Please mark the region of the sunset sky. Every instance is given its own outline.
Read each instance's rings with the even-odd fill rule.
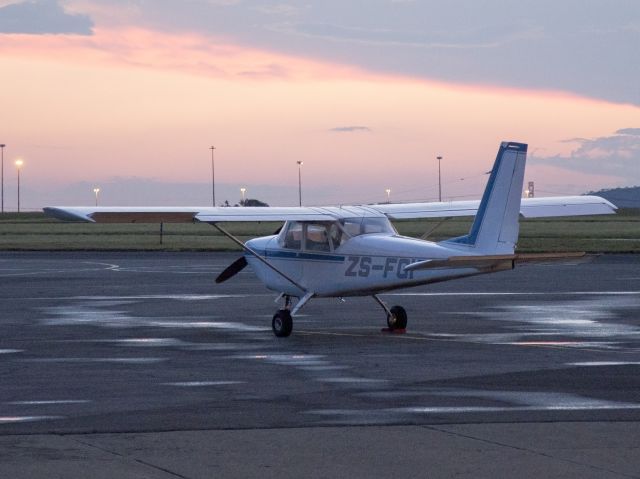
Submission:
[[[216,201],[238,202],[242,186],[249,196],[277,206],[298,204],[298,160],[302,160],[303,203],[313,205],[386,201],[386,187],[395,201],[438,199],[437,156],[441,154],[444,199],[479,198],[500,141],[511,140],[529,143],[529,157],[525,181],[535,181],[537,195],[576,194],[599,188],[640,185],[640,1],[530,1],[310,0],[306,1],[208,0],[105,1],[97,0],[0,1],[0,143],[4,143],[5,209],[14,210],[17,204],[15,159],[23,158],[21,207],[32,210],[47,205],[93,205],[93,187],[100,187],[100,205],[211,205],[211,145],[215,145]]]

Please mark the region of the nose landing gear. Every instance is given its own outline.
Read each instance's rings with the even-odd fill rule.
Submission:
[[[276,337],[286,337],[290,336],[293,327],[293,323],[291,311],[291,297],[288,295],[281,294],[277,301],[284,297],[284,308],[277,311],[272,318],[272,328],[273,332]]]
[[[290,311],[287,309],[281,309],[276,312],[273,317],[272,322],[272,329],[276,337],[287,337],[291,334],[293,325],[292,317]]]

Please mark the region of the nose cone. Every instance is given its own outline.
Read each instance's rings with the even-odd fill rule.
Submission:
[[[250,249],[261,255],[265,255],[265,250],[270,246],[275,246],[271,243],[275,242],[276,236],[270,236],[266,237],[262,237],[251,239],[244,244]]]

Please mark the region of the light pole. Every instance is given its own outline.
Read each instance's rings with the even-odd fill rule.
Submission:
[[[216,206],[215,197],[215,173],[214,156],[214,152],[215,148],[216,147],[212,146],[210,147],[211,153],[211,163],[212,185],[212,206]]]
[[[18,159],[15,161],[15,165],[17,169],[17,208],[18,214],[20,211],[20,172],[22,167],[24,163],[22,159]]]
[[[98,204],[98,195],[100,191],[100,188],[97,187],[93,189],[93,191],[95,195],[95,205],[97,208]]]
[[[438,164],[438,177],[439,197],[439,202],[442,202],[442,198],[441,179],[441,161],[443,157],[441,156],[437,156]]]
[[[4,213],[4,149],[6,145],[4,144],[0,144],[0,148],[1,164],[0,168],[1,184],[1,213]]]
[[[243,187],[241,188],[240,189],[242,197],[242,203],[241,201],[242,206],[245,206],[245,196],[246,188]]]
[[[390,196],[391,190],[390,188],[386,188],[385,191],[387,195],[387,203],[390,203]]]
[[[301,180],[301,166],[303,165],[303,161],[299,160],[297,162],[298,166],[299,186],[299,205],[301,208],[302,204],[302,199]]]

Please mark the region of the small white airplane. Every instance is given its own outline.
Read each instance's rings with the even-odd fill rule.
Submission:
[[[580,196],[521,199],[527,147],[524,143],[502,142],[481,201],[460,201],[444,203],[383,204],[333,207],[46,207],[45,213],[58,219],[94,222],[208,222],[242,247],[245,254],[216,277],[219,284],[235,275],[248,264],[266,287],[280,294],[277,301],[283,301],[283,307],[273,315],[272,330],[277,337],[287,337],[292,333],[293,318],[311,298],[371,295],[385,311],[389,332],[405,331],[408,316],[402,306],[389,307],[377,296],[380,292],[512,269],[516,262],[554,259],[568,255],[530,255],[514,254],[519,231],[519,216],[538,217],[607,214],[615,213],[616,207],[605,199],[594,196]],[[389,219],[467,216],[475,217],[468,234],[438,242],[400,236]],[[237,221],[285,221],[278,234],[252,239],[243,243],[218,224]]]

